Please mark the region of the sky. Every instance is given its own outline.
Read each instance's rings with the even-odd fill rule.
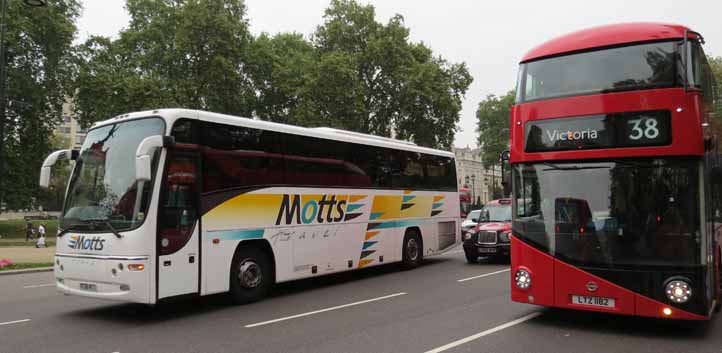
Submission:
[[[530,49],[552,38],[581,29],[605,24],[629,22],[665,22],[685,25],[702,34],[706,40],[705,50],[708,55],[722,56],[722,0],[696,0],[691,2],[675,0],[605,0],[601,1],[555,0],[534,1],[526,0],[506,1],[486,0],[356,0],[363,4],[372,4],[376,10],[377,21],[385,23],[396,14],[403,15],[412,42],[424,42],[435,54],[453,63],[465,62],[474,80],[465,96],[458,130],[454,143],[456,147],[475,147],[477,138],[475,113],[478,103],[488,95],[502,95],[514,88],[519,59]],[[255,34],[265,33],[298,32],[308,37],[323,21],[323,13],[331,1],[327,0],[246,0],[251,31]],[[114,36],[127,25],[129,18],[124,8],[125,0],[85,0],[83,13],[78,23],[79,35],[77,41],[82,41],[90,35]]]

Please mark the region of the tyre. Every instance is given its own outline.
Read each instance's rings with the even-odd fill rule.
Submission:
[[[423,257],[423,248],[420,235],[418,231],[414,229],[408,229],[404,237],[402,249],[402,264],[404,268],[408,269],[413,268],[419,266],[422,261]]]
[[[470,254],[467,252],[465,252],[465,256],[468,263],[471,264],[475,264],[479,262],[479,258],[477,254]]]
[[[233,301],[238,304],[243,304],[258,301],[267,295],[273,283],[273,274],[271,270],[271,260],[268,255],[264,251],[257,247],[242,247],[237,249],[232,262],[230,274],[230,294]]]

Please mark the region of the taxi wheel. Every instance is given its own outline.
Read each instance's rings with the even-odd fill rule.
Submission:
[[[470,254],[466,252],[465,251],[465,256],[468,263],[473,264],[475,264],[479,262],[479,258],[478,255],[474,254]]]

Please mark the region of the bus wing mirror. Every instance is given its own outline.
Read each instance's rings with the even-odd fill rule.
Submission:
[[[500,153],[500,162],[504,163],[505,162],[509,162],[510,160],[510,151],[506,150]]]
[[[511,194],[512,188],[511,178],[511,174],[509,171],[505,171],[503,175],[502,183],[503,191],[504,196],[507,196]]]
[[[174,138],[170,136],[154,135],[156,136],[150,136],[144,139],[139,145],[136,152],[135,164],[136,166],[136,181],[150,181],[152,177],[151,168],[152,170],[151,161],[152,153],[155,148],[163,147],[170,148],[175,144]]]
[[[710,172],[710,178],[711,184],[715,184],[718,185],[722,184],[722,167],[716,166],[718,167],[713,167]]]
[[[59,150],[52,153],[46,158],[42,165],[41,170],[39,184],[40,188],[48,188],[50,183],[51,174],[52,168],[59,160],[76,160],[79,154],[79,150],[71,150],[67,149],[65,150]]]

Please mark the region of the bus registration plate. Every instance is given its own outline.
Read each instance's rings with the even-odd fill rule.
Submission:
[[[606,298],[598,297],[584,296],[572,295],[572,303],[574,304],[592,306],[610,308],[615,308],[615,298]]]

